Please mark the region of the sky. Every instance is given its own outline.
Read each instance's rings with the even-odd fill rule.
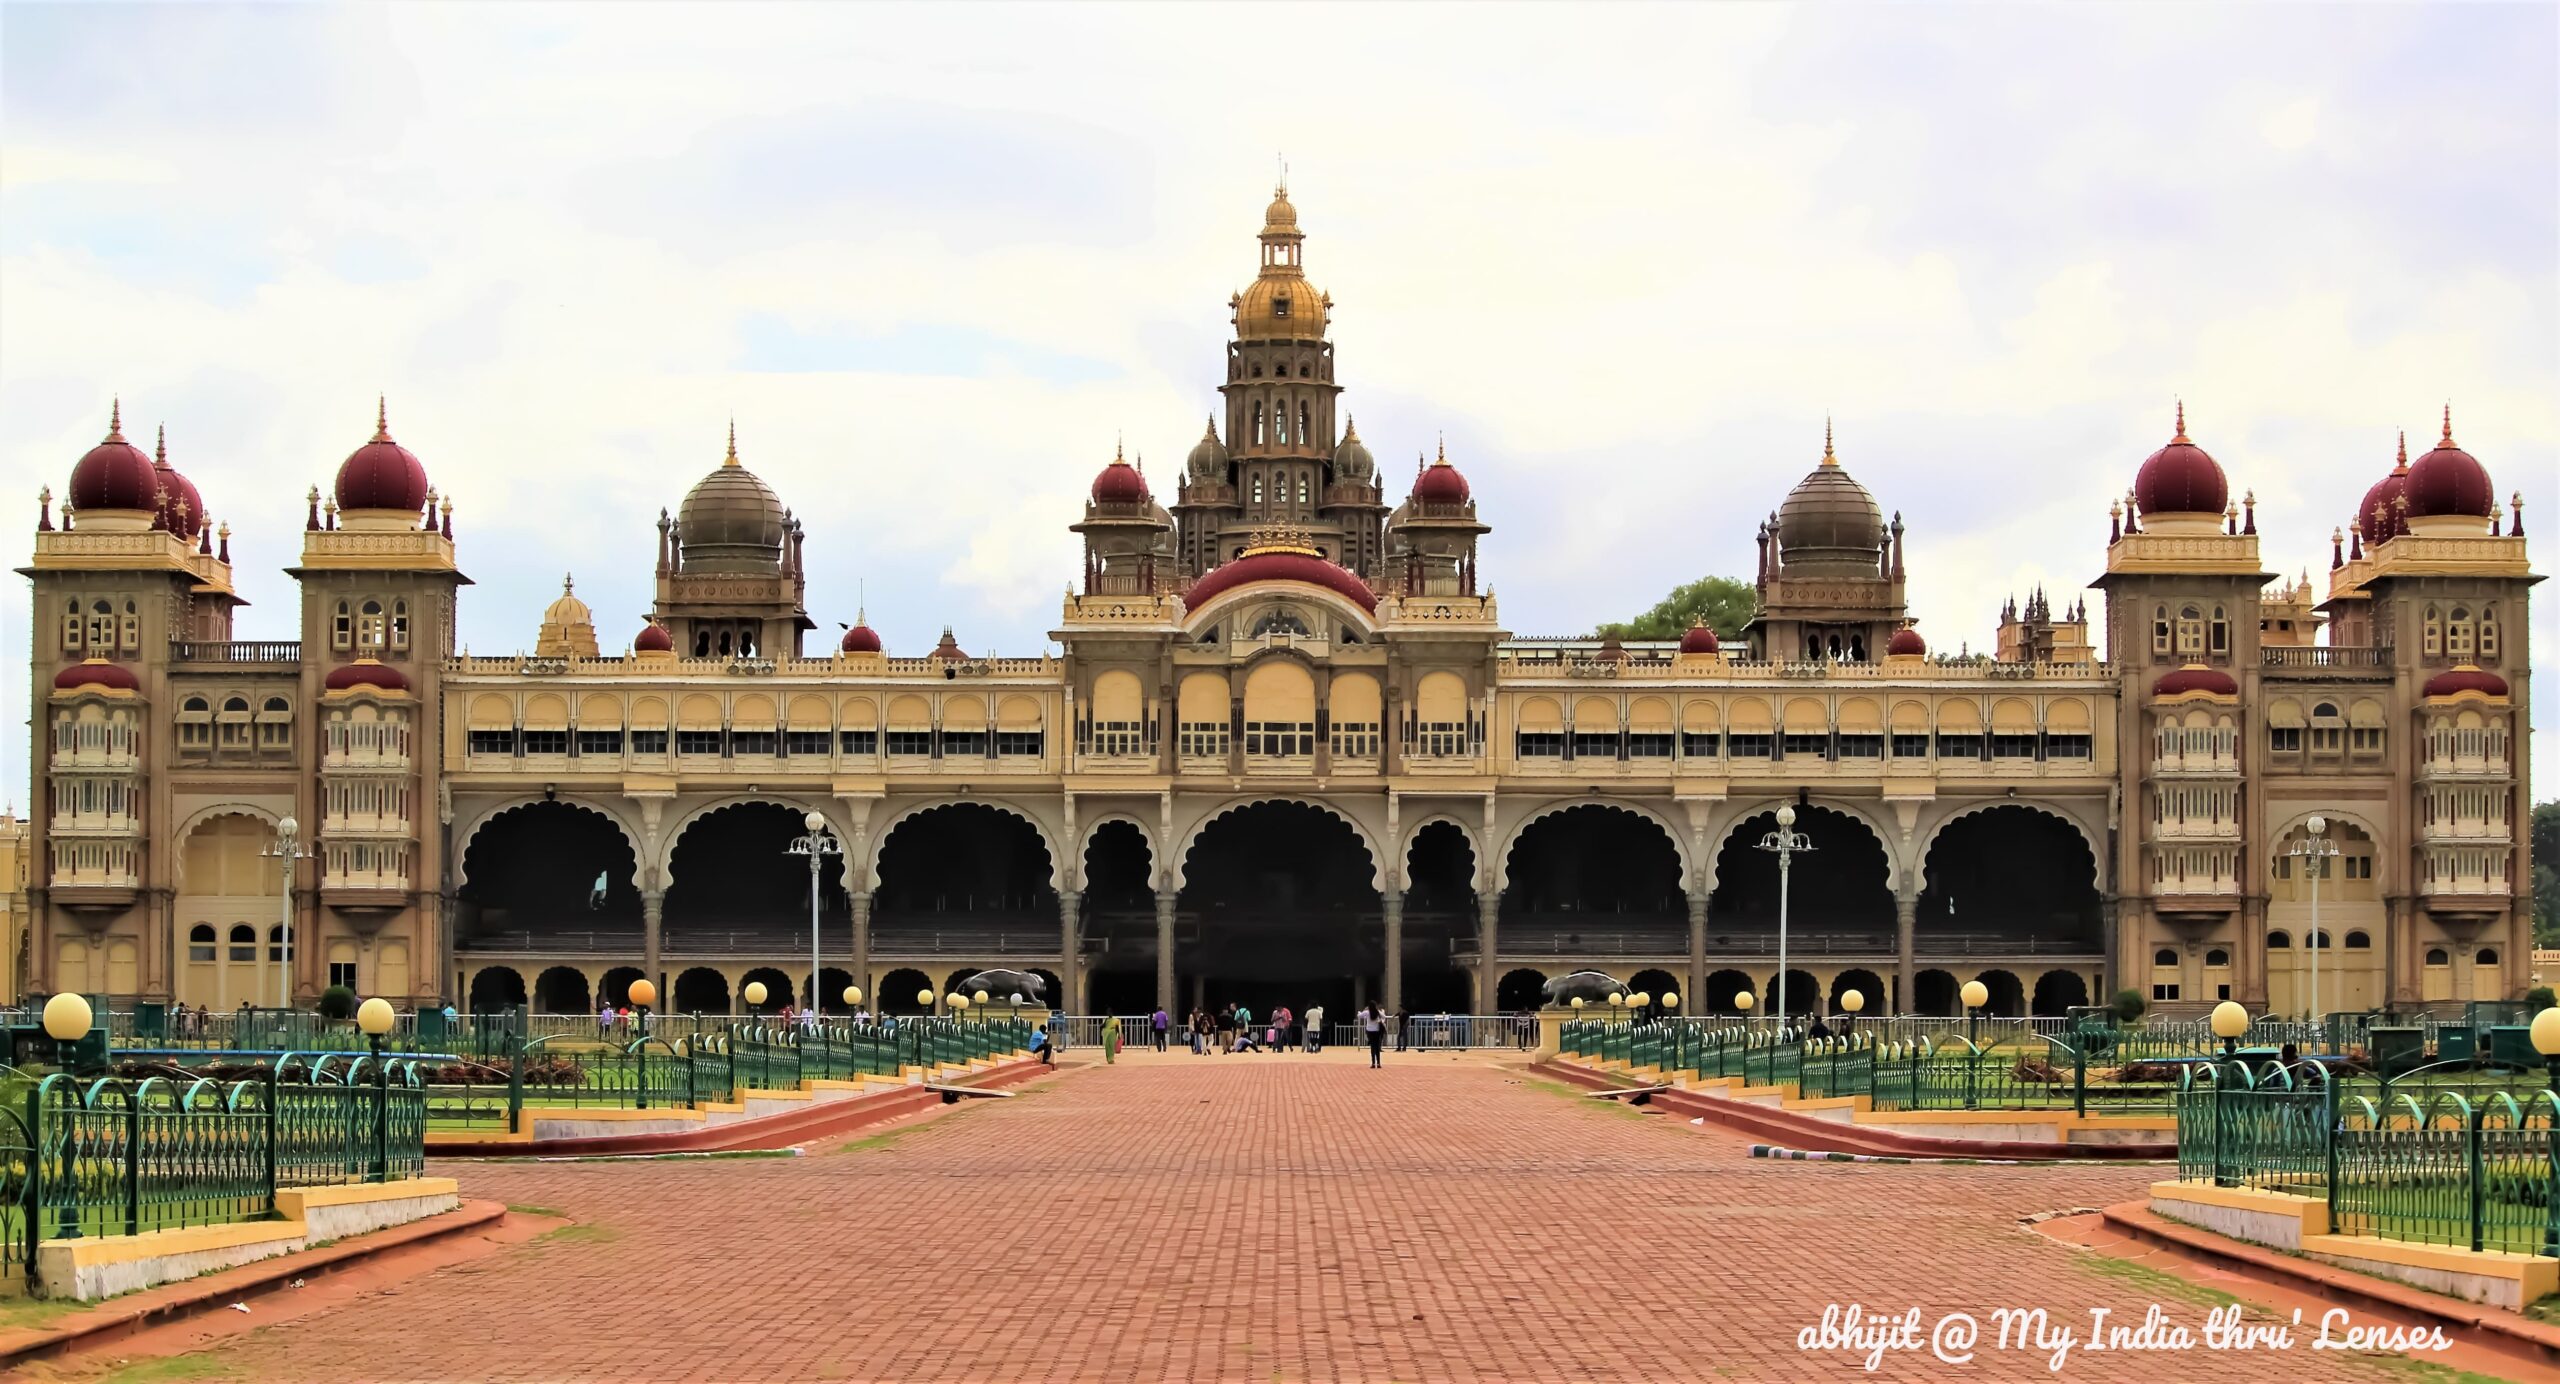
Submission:
[[[1331,293],[1344,402],[1400,494],[1409,455],[1445,444],[1493,528],[1479,564],[1514,632],[1562,635],[1633,614],[1699,574],[1751,575],[1754,524],[1818,458],[1827,415],[1848,469],[1908,524],[1911,609],[1937,650],[1988,646],[2002,599],[2042,584],[2061,601],[2102,571],[2108,503],[2171,432],[2173,401],[2256,510],[2270,570],[2323,572],[2332,530],[2390,465],[2400,428],[2423,450],[2449,400],[2459,441],[2525,501],[2528,531],[2560,535],[2560,11],[2549,5],[2155,6],[1542,6],[68,5],[0,4],[0,491],[27,507],[0,544],[25,563],[39,487],[61,486],[121,395],[129,435],[167,425],[170,455],[233,530],[245,638],[289,638],[303,495],[370,435],[376,399],[453,503],[471,651],[521,651],[570,571],[609,651],[626,647],[649,601],[656,518],[721,459],[725,431],[807,525],[811,613],[826,634],[864,605],[894,653],[922,653],[948,624],[971,653],[1036,653],[1079,566],[1069,523],[1121,436],[1165,492],[1215,402],[1230,295],[1252,277],[1260,215],[1284,157],[1313,281]],[[0,737],[0,788],[24,801],[27,739]],[[24,585],[0,601],[0,639],[28,649]],[[2536,737],[2537,798],[2560,794],[2550,737]],[[26,676],[0,679],[0,717],[28,715]],[[2532,637],[2560,651],[2547,595]]]

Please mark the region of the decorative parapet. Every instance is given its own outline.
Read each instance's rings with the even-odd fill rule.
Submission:
[[[384,530],[324,529],[306,530],[300,567],[305,570],[453,570],[456,566],[454,542],[439,532],[414,528]]]
[[[186,539],[165,530],[119,530],[84,528],[71,531],[39,531],[35,536],[32,569],[46,571],[108,571],[159,570],[188,574],[205,586],[227,594],[232,589],[231,566],[216,554],[200,553]]]
[[[1481,596],[1446,595],[1442,596],[1381,596],[1376,612],[1380,625],[1392,628],[1396,626],[1498,625],[1496,598],[1489,592]]]
[[[2269,574],[2262,572],[2258,538],[2253,534],[2139,532],[2124,535],[2108,548],[2106,568],[2109,573],[2143,574],[2148,573],[2249,575],[2264,580]]]

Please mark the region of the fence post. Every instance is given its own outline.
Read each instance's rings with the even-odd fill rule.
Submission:
[[[388,1061],[376,1053],[377,1079],[375,1132],[375,1153],[372,1182],[383,1183],[388,1181],[388,1098],[390,1089]]]
[[[637,1089],[636,1108],[642,1110],[649,1109],[649,1095],[646,1038],[644,1034],[633,1046],[630,1051],[635,1060]]]
[[[2084,1120],[2087,1114],[2087,1054],[2084,1046],[2074,1046],[2070,1049],[2074,1055],[2074,1066],[2075,1114]]]
[[[266,1073],[267,1093],[264,1128],[265,1138],[263,1177],[265,1189],[265,1210],[272,1213],[277,1206],[281,1091],[280,1070],[271,1066]]]
[[[2476,1253],[2482,1250],[2484,1241],[2485,1197],[2485,1182],[2481,1146],[2482,1126],[2488,1103],[2484,1100],[2470,1110],[2466,1124],[2466,1158],[2469,1188],[2468,1209],[2470,1249]]]
[[[508,1129],[511,1134],[522,1132],[522,1117],[524,1086],[524,1045],[516,1036],[510,1035],[505,1038],[508,1050],[509,1088]]]
[[[2219,1073],[2212,1088],[2213,1112],[2213,1153],[2214,1185],[2225,1187],[2234,1185],[2227,1166],[2226,1141],[2226,1120],[2223,1099],[2227,1090]]]
[[[138,1087],[127,1091],[127,1136],[124,1162],[125,1222],[127,1234],[140,1234],[140,1179],[142,1156],[142,1137],[141,1098]]]
[[[2338,1209],[2340,1158],[2340,1144],[2343,1132],[2339,1098],[2339,1080],[2333,1075],[2323,1083],[2323,1112],[2325,1171],[2325,1194],[2331,1233],[2342,1233]]]

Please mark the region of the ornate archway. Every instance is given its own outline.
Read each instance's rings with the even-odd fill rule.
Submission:
[[[1353,1012],[1358,988],[1353,977],[1376,973],[1383,941],[1377,859],[1364,832],[1335,811],[1290,799],[1247,803],[1214,815],[1191,837],[1180,867],[1178,964],[1199,980],[1200,997],[1212,1006],[1242,1002],[1258,1014],[1282,1004],[1300,1012],[1319,1002],[1336,1015]]]
[[[609,814],[577,801],[523,801],[482,817],[461,854],[457,898],[463,906],[460,947],[465,950],[503,938],[531,944],[569,934],[595,934],[595,950],[635,955],[642,946],[642,903],[637,881],[637,856],[622,824]]]
[[[2051,811],[2027,804],[2002,803],[1959,815],[1940,826],[1928,842],[1916,920],[1917,944],[1921,953],[1951,954],[1970,946],[2003,947],[2030,945],[2044,952],[2097,954],[2103,949],[2096,860],[2078,823]]]
[[[1587,803],[1538,814],[1512,835],[1501,873],[1507,883],[1500,902],[1500,945],[1507,951],[1593,956],[1687,952],[1687,899],[1681,888],[1683,865],[1678,841],[1654,815],[1614,804]]]
[[[1785,898],[1791,960],[1825,951],[1891,954],[1895,944],[1896,923],[1889,857],[1868,821],[1831,807],[1811,803],[1797,807],[1793,830],[1810,839],[1812,850],[1793,856]],[[1774,959],[1777,949],[1780,896],[1778,855],[1761,844],[1778,829],[1774,807],[1737,820],[1724,838],[1717,856],[1716,887],[1709,904],[1709,954],[1744,953]]]

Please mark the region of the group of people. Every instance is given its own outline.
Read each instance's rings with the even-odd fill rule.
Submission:
[[[1321,1051],[1325,1038],[1324,1008],[1312,1004],[1302,1016],[1284,1005],[1276,1007],[1259,1022],[1248,1006],[1241,1003],[1209,1010],[1195,1008],[1182,1022],[1182,1035],[1194,1053],[1278,1052],[1298,1048],[1310,1053]],[[1152,1044],[1158,1052],[1168,1049],[1173,1021],[1165,1010],[1159,1007],[1148,1019]]]

